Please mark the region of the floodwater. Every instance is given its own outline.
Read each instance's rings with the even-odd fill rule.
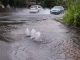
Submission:
[[[59,22],[55,20],[55,18],[59,18],[63,15],[59,14],[61,15],[52,15],[48,12],[51,10],[47,9],[44,9],[42,10],[38,13],[29,13],[29,9],[24,9],[18,8],[20,9],[2,9],[0,13],[0,60],[80,60],[80,33],[79,29],[74,29],[70,27],[66,26]],[[31,32],[31,29],[36,29],[36,30],[41,32],[41,34],[40,39],[36,40],[29,38],[31,37],[26,37],[25,31],[28,27]]]

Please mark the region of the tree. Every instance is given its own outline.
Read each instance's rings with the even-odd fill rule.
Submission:
[[[55,0],[45,0],[41,1],[42,6],[45,7],[51,8],[52,7],[55,5]]]
[[[56,5],[60,5],[65,6],[65,1],[63,0],[41,0],[41,2],[42,6],[46,7],[51,8]]]
[[[1,0],[2,4],[6,7],[9,2],[9,0]]]
[[[17,7],[25,7],[26,5],[26,0],[9,0],[9,4],[12,6]]]
[[[1,0],[2,4],[6,7],[9,3],[10,6],[17,7],[25,7],[26,5],[26,0]]]

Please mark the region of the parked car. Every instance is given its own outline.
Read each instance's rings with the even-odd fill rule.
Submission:
[[[55,14],[56,15],[64,12],[64,8],[61,6],[53,6],[55,7],[51,8],[50,12],[51,14]]]
[[[39,5],[32,5],[30,8],[30,13],[36,13],[40,11],[42,9],[44,9]]]

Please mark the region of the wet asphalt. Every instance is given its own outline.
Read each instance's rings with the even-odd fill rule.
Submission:
[[[10,11],[6,11],[6,10],[2,12],[1,11],[0,17],[1,15],[0,20],[0,60],[79,60],[80,58],[80,43],[79,39],[80,40],[79,36],[80,32],[79,34],[80,31],[76,29],[74,29],[63,24],[55,20],[56,19],[62,18],[63,16],[63,14],[57,15],[53,15],[48,12],[51,10],[47,9],[44,9],[42,10],[38,13],[31,13],[30,14],[29,9],[17,9],[13,11],[12,10]],[[25,32],[26,28],[29,28],[30,32],[32,29],[36,29],[36,31],[40,31],[41,33],[40,39],[36,40],[32,39],[31,38],[26,36]]]

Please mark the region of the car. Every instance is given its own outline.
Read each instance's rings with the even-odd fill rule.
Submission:
[[[34,8],[30,8],[29,12],[32,13],[38,13],[40,11],[38,9]]]
[[[57,15],[63,13],[64,12],[64,8],[61,6],[53,6],[55,7],[51,8],[50,13],[53,14]]]
[[[44,9],[39,5],[32,5],[30,8],[30,13],[37,13],[41,10]]]
[[[38,5],[33,5],[29,8],[35,8],[39,10],[43,9],[42,6]]]

